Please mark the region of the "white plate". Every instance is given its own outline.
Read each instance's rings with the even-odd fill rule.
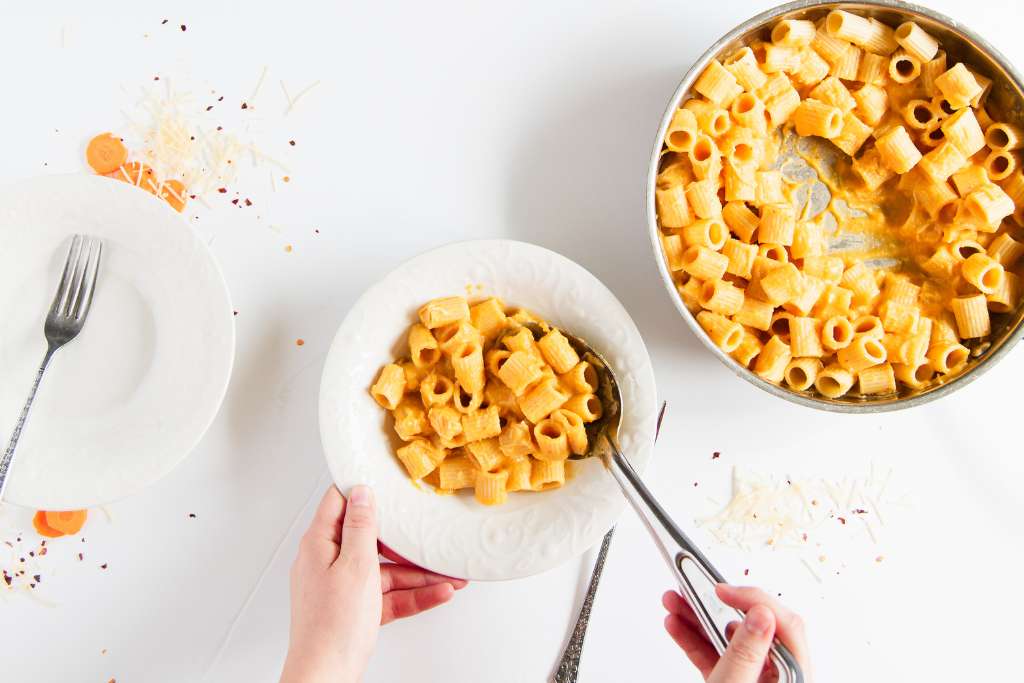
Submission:
[[[127,496],[165,475],[193,449],[218,411],[231,373],[234,350],[234,320],[226,286],[211,253],[187,223],[164,202],[128,184],[96,176],[70,175],[38,178],[0,188],[0,388],[0,437],[5,442],[15,423],[46,347],[42,326],[58,282],[72,233],[88,233],[104,239],[104,254],[92,308],[81,335],[56,353],[43,381],[21,438],[4,502],[44,509],[86,508]]]
[[[382,410],[367,393],[382,366],[404,353],[405,331],[415,319],[417,308],[431,298],[461,294],[472,297],[499,296],[508,304],[522,306],[590,342],[613,365],[623,396],[624,418],[619,436],[623,450],[638,469],[642,469],[651,457],[656,423],[656,397],[653,373],[647,351],[634,322],[612,293],[587,270],[558,254],[531,244],[501,240],[454,243],[423,254],[405,263],[364,293],[343,321],[328,353],[320,390],[320,429],[327,460],[335,481],[344,490],[357,483],[373,485],[378,499],[381,541],[414,563],[445,574],[477,580],[503,580],[528,576],[556,566],[593,546],[616,521],[626,501],[612,479],[596,459],[575,464],[574,475],[561,490],[510,495],[506,505],[484,508],[469,495],[441,496],[411,483],[393,453],[393,437]]]

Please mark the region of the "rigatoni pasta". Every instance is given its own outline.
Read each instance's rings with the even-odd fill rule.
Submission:
[[[919,390],[962,369],[991,332],[994,316],[1014,313],[1021,305],[1024,271],[1024,127],[1002,119],[984,104],[992,83],[985,73],[953,59],[924,26],[910,20],[896,27],[841,9],[820,16],[782,20],[751,43],[710,64],[668,124],[655,197],[663,251],[681,298],[710,339],[737,362],[770,382],[833,399],[849,396],[875,397],[906,389]],[[807,214],[802,189],[783,172],[782,145],[804,156],[815,156],[786,139],[794,134],[837,149],[834,178],[818,173],[836,198],[868,215],[828,207],[842,236],[854,221],[895,265],[877,265],[870,250],[835,252],[831,223]]]
[[[476,500],[485,506],[505,503],[509,492],[550,490],[565,485],[567,458],[588,453],[587,424],[599,419],[603,411],[597,372],[588,360],[581,359],[564,334],[528,312],[507,308],[501,300],[492,297],[470,305],[463,296],[431,300],[419,309],[419,320],[408,331],[408,358],[385,365],[369,390],[373,399],[392,414],[395,433],[403,443],[394,453],[410,477],[444,493],[471,489]],[[730,299],[743,298],[742,289],[720,280],[717,307],[738,308]],[[538,340],[523,322],[535,322],[543,331]]]

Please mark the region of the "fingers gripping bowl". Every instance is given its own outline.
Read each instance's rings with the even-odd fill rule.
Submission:
[[[793,2],[748,20],[713,45],[685,75],[663,119],[648,175],[648,225],[659,269],[680,313],[711,351],[737,374],[778,397],[820,409],[848,412],[902,409],[946,395],[988,369],[1013,346],[1024,317],[1020,291],[1024,254],[1024,182],[1019,155],[1022,92],[1020,74],[983,40],[941,15],[909,4],[884,1],[858,3]]]

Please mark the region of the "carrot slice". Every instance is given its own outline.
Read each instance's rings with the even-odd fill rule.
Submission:
[[[127,160],[128,151],[122,141],[108,132],[95,136],[88,144],[86,151],[86,160],[96,173],[105,174],[115,171]]]
[[[128,163],[122,164],[113,171],[103,175],[120,180],[139,187],[156,195],[158,185],[154,171],[149,167],[142,163],[133,161]]]
[[[87,516],[87,510],[74,510],[70,511],[48,511],[44,514],[47,526],[64,534],[72,535],[80,531],[86,520]]]
[[[175,179],[171,179],[164,182],[160,190],[160,196],[171,206],[178,212],[182,212],[186,206],[185,187],[183,183]]]
[[[46,517],[47,513],[43,511],[37,511],[33,518],[33,525],[36,531],[42,536],[50,538],[56,538],[64,535],[64,532],[54,529],[47,524]]]

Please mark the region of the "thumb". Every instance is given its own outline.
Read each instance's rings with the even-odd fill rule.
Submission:
[[[736,630],[727,648],[706,683],[756,683],[761,673],[772,642],[775,628],[775,618],[773,612],[763,605],[754,605],[746,614],[742,623]]]
[[[341,538],[341,546],[339,556],[351,560],[377,560],[377,528],[374,498],[371,488],[358,484],[350,490],[345,509]]]

